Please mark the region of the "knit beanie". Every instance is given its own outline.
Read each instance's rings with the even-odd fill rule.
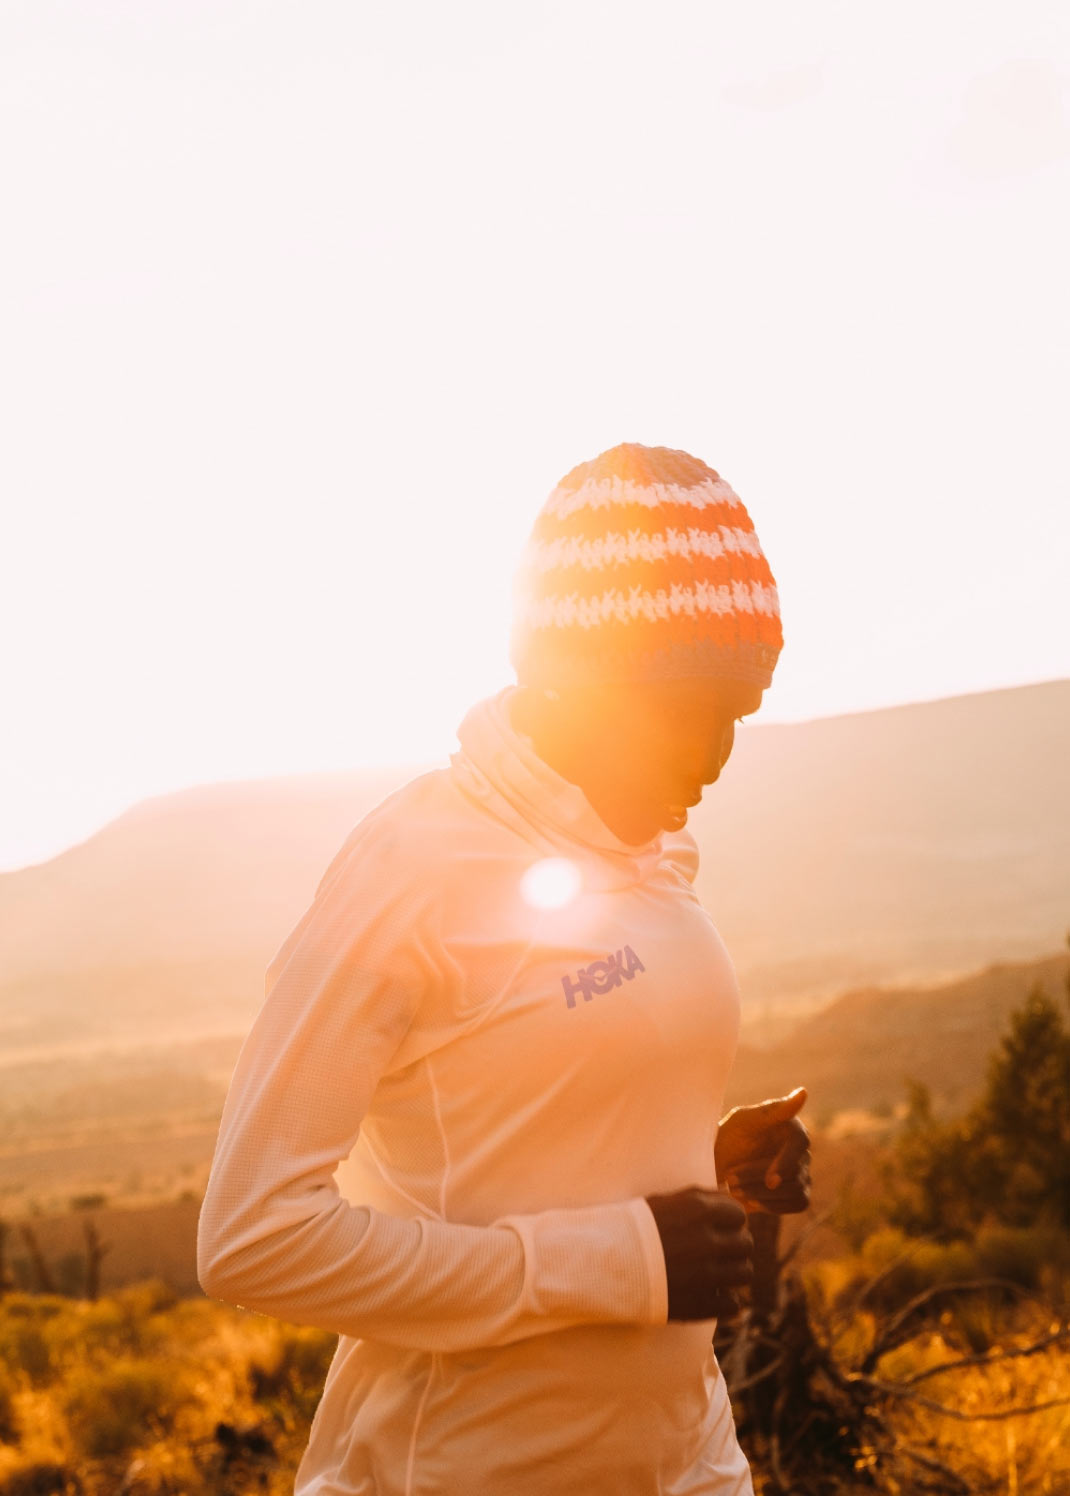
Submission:
[[[510,655],[521,685],[548,687],[639,680],[711,676],[768,687],[783,642],[777,588],[745,507],[728,484],[705,463],[681,450],[622,443],[573,469],[555,487],[538,516],[518,569]]]

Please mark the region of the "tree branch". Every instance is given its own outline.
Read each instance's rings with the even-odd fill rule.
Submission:
[[[896,1347],[899,1342],[895,1338],[918,1310],[934,1299],[950,1293],[976,1291],[987,1288],[997,1288],[1010,1289],[1021,1297],[1036,1298],[1031,1293],[1009,1280],[991,1277],[935,1285],[922,1291],[911,1300],[881,1328],[859,1368],[864,1374],[872,1371],[885,1353]]]
[[[939,1374],[972,1366],[985,1366],[1011,1359],[1029,1356],[1070,1339],[1070,1327],[1064,1326],[1028,1346],[988,1352],[934,1365],[903,1379],[901,1386],[910,1387]]]
[[[950,1483],[957,1496],[974,1496],[975,1488],[949,1466],[931,1455],[922,1453],[905,1444],[900,1444],[897,1451],[924,1468],[942,1476]]]
[[[883,1282],[899,1267],[910,1260],[922,1245],[936,1242],[934,1237],[925,1236],[913,1239],[907,1249],[903,1252],[872,1278],[865,1283],[842,1314],[836,1317],[850,1321],[855,1318],[865,1300],[873,1290]]]
[[[741,1393],[757,1385],[777,1371],[783,1363],[784,1357],[781,1355],[764,1367],[741,1382],[732,1384],[730,1388],[730,1396],[735,1399]]]
[[[778,1260],[777,1265],[778,1272],[782,1272],[785,1267],[789,1265],[805,1242],[811,1238],[817,1230],[826,1225],[832,1218],[834,1212],[829,1210],[811,1220],[795,1240]]]
[[[1002,1410],[989,1410],[973,1413],[965,1413],[917,1393],[911,1388],[905,1385],[883,1382],[869,1377],[857,1376],[849,1379],[866,1386],[879,1395],[906,1400],[932,1411],[964,1422],[985,1421],[1000,1421],[1018,1416],[1025,1416],[1059,1407],[1070,1406],[1070,1396],[1041,1403],[1017,1406]]]

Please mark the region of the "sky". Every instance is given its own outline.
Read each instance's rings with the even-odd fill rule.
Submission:
[[[1070,8],[1058,0],[934,0],[881,7],[817,0],[764,3],[334,0],[8,0],[0,9],[0,527],[0,869],[44,860],[142,798],[202,782],[442,758],[470,702],[507,684],[511,576],[537,509],[565,471],[622,440],[686,448],[720,471],[747,505],[778,583],[787,643],[758,721],[800,720],[1070,675],[1066,431],[1070,337]]]

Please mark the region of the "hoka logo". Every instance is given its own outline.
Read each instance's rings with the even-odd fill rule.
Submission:
[[[632,981],[637,972],[644,972],[646,968],[629,945],[614,954],[610,952],[604,960],[597,960],[578,970],[575,976],[563,975],[561,980],[568,1008],[575,1008],[577,994],[582,994],[584,1001],[590,1001],[594,995],[602,995],[621,985],[622,981]]]

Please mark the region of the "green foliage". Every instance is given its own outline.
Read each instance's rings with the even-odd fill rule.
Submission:
[[[989,1225],[971,1239],[936,1240],[911,1236],[899,1227],[886,1226],[872,1232],[854,1258],[823,1264],[812,1283],[826,1303],[842,1309],[856,1302],[864,1302],[869,1311],[888,1314],[897,1312],[918,1295],[929,1290],[993,1279],[1032,1292],[1044,1289],[1047,1275],[1070,1270],[1070,1245],[1063,1234],[1049,1227],[1017,1228]],[[963,1321],[964,1337],[971,1346],[990,1332],[991,1305],[1005,1305],[1015,1297],[1013,1288],[991,1287],[964,1298],[938,1301],[939,1310]],[[975,1337],[964,1332],[975,1320],[982,1326]]]
[[[1070,1227],[1070,1034],[1054,1001],[1036,988],[1012,1017],[1011,1030],[990,1062],[987,1088],[977,1112],[977,1124],[995,1139],[1000,1158],[1001,1218],[1017,1225],[1043,1218],[1065,1228]]]
[[[990,1061],[986,1089],[977,1104],[962,1118],[945,1124],[936,1120],[927,1088],[912,1083],[907,1115],[887,1177],[892,1198],[891,1220],[911,1232],[967,1237],[987,1220],[1021,1228],[1041,1222],[1064,1231],[1070,1226],[1070,1032],[1055,1002],[1037,987],[1011,1017],[1010,1028]]]
[[[896,1227],[885,1227],[867,1239],[859,1258],[858,1268],[840,1298],[849,1299],[867,1284],[866,1303],[870,1308],[893,1312],[925,1290],[968,1281],[978,1276],[978,1262],[975,1250],[965,1242],[956,1241],[944,1243],[912,1239]]]
[[[1062,1230],[1048,1226],[1028,1227],[1009,1227],[998,1224],[991,1224],[981,1229],[976,1239],[975,1248],[980,1275],[1005,1279],[1027,1290],[1041,1289],[1048,1268],[1064,1272],[1070,1270],[1070,1244]]]

